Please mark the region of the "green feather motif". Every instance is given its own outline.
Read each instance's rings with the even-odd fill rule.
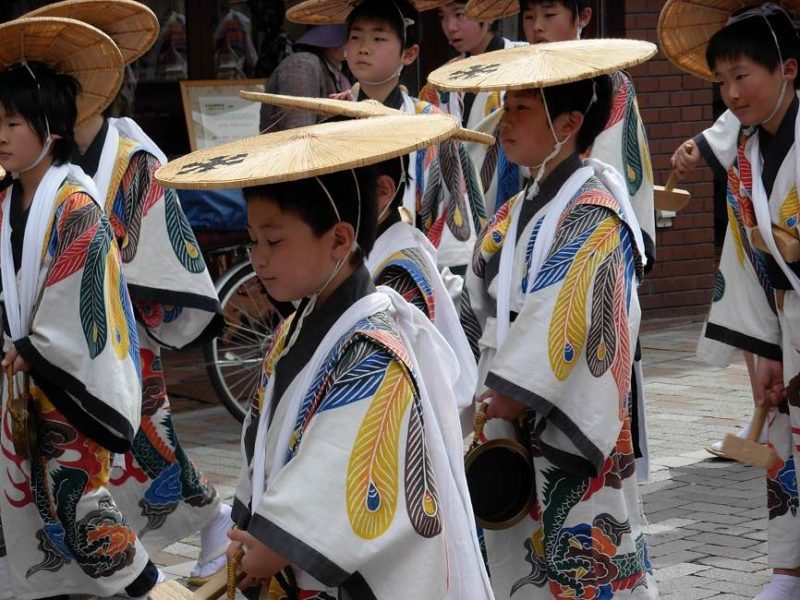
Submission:
[[[113,239],[113,233],[107,217],[103,216],[98,225],[97,230],[89,245],[86,261],[81,278],[79,304],[80,318],[84,334],[90,353],[90,358],[93,359],[103,352],[107,339],[107,323],[104,288],[106,267],[106,258]]]
[[[174,190],[166,190],[164,200],[167,232],[175,254],[186,270],[192,273],[201,273],[205,270],[206,266],[201,253],[199,245],[189,224],[177,200]]]

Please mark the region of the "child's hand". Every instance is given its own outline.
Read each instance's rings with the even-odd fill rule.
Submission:
[[[342,92],[337,92],[329,94],[330,99],[351,101],[355,100],[351,90],[347,90]]]
[[[227,535],[232,541],[227,552],[231,552],[231,547],[236,546],[236,550],[243,546],[245,551],[240,564],[240,570],[246,575],[239,584],[239,588],[243,590],[254,585],[259,585],[288,565],[289,561],[265,545],[255,537],[243,530],[233,529]]]
[[[786,397],[786,391],[783,381],[783,368],[782,361],[778,361],[762,357],[758,357],[755,368],[755,380],[754,384],[755,392],[755,400],[757,406],[769,406],[774,407],[779,405]]]
[[[679,178],[683,178],[692,170],[700,165],[702,160],[702,156],[695,142],[690,139],[681,144],[676,150],[671,158],[671,165]]]
[[[22,372],[28,372],[30,369],[30,365],[18,352],[16,348],[12,345],[9,351],[5,355],[1,363],[0,364],[4,370],[10,365],[13,365],[13,373]]]
[[[487,419],[499,418],[510,421],[515,420],[523,415],[528,408],[525,404],[521,403],[506,395],[490,389],[489,393],[485,393],[481,396],[485,399],[492,398],[488,404],[486,413]]]

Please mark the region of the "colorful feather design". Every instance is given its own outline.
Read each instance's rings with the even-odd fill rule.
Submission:
[[[638,115],[635,109],[635,98],[629,95],[623,124],[622,139],[622,156],[629,196],[635,196],[643,182],[643,170],[639,134],[639,122]]]
[[[487,218],[487,213],[484,198],[484,194],[477,173],[465,147],[463,144],[458,144],[458,147],[461,169],[466,181],[467,201],[471,210],[474,230],[479,231],[485,226]]]
[[[620,263],[617,268],[618,272],[615,276],[613,305],[614,315],[613,319],[618,342],[618,350],[611,366],[611,371],[618,389],[619,397],[619,415],[622,420],[626,409],[626,403],[630,390],[632,360],[629,333],[627,325],[628,321],[628,306],[625,300],[625,279],[623,275],[623,267]]]
[[[402,417],[413,395],[410,381],[403,367],[397,362],[392,362],[387,369],[385,376],[366,413],[359,429],[349,461],[346,485],[347,513],[354,533],[363,539],[373,540],[386,532],[394,518],[397,506],[399,482],[399,440]]]
[[[465,198],[465,181],[462,173],[458,149],[455,142],[451,140],[446,140],[439,146],[439,163],[441,170],[441,174],[448,192],[447,204],[445,209],[446,223],[454,238],[460,241],[465,241],[469,239],[471,231]]]
[[[498,206],[505,201],[519,193],[521,186],[519,166],[509,161],[502,146],[499,151],[498,160],[498,175],[496,199]]]
[[[46,286],[50,286],[68,277],[76,272],[83,267],[87,258],[87,249],[97,229],[97,224],[93,228],[86,231],[78,237],[72,243],[60,252],[62,244],[58,244],[59,247],[56,252],[56,257],[47,275]]]
[[[597,266],[619,243],[619,226],[616,218],[609,217],[599,224],[583,246],[577,253],[558,294],[549,329],[549,356],[551,368],[555,376],[562,381],[566,379],[582,352],[586,336],[586,303],[589,286]]]
[[[490,145],[484,157],[483,163],[481,167],[480,177],[482,186],[484,190],[489,190],[496,171],[500,146],[500,141],[496,141]]]
[[[166,227],[170,241],[176,256],[187,271],[194,273],[202,273],[206,267],[194,234],[187,220],[180,207],[174,190],[167,190],[164,198],[165,206]]]
[[[128,353],[130,343],[127,320],[122,302],[124,297],[121,295],[122,279],[120,266],[116,252],[108,251],[106,258],[106,270],[108,279],[106,303],[108,318],[108,323],[112,347],[119,359],[124,359]]]
[[[613,92],[613,102],[610,117],[604,129],[609,129],[621,121],[623,117],[628,102],[629,90],[629,84],[626,77],[619,71],[612,74]]]
[[[713,302],[717,302],[723,298],[724,296],[726,285],[724,276],[722,272],[718,270],[716,274],[715,279],[713,295]]]
[[[405,476],[406,500],[406,506],[411,523],[417,533],[426,538],[434,537],[441,532],[442,528],[439,510],[439,501],[437,493],[429,454],[426,444],[422,406],[416,398],[410,411],[407,438]]]
[[[617,341],[617,331],[615,319],[615,295],[621,260],[619,246],[598,266],[593,287],[591,314],[591,322],[588,333],[586,357],[589,368],[592,375],[599,378],[609,369],[616,355]]]
[[[107,218],[103,217],[100,221],[96,232],[88,247],[87,256],[81,279],[79,303],[80,318],[84,334],[92,360],[101,354],[106,344],[107,336],[107,321],[104,290],[105,282],[106,257],[109,251],[112,240],[111,228]]]
[[[796,237],[798,221],[798,212],[800,212],[800,205],[798,202],[798,195],[796,186],[794,184],[781,205],[780,212],[780,219],[779,226]]]
[[[423,231],[427,232],[430,230],[438,216],[439,200],[442,183],[441,178],[435,177],[430,179],[423,195],[418,214],[422,227]],[[431,172],[435,172],[439,169],[438,158],[435,158],[431,167]]]

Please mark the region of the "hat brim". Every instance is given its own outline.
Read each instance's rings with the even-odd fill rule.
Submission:
[[[77,123],[103,111],[113,100],[122,85],[124,63],[120,51],[111,38],[100,30],[83,22],[70,19],[50,17],[39,17],[27,19],[18,19],[0,25],[0,71],[23,61],[39,61],[50,65],[57,71],[71,76],[79,82],[82,90],[77,99]]]
[[[373,164],[409,153],[450,138],[458,126],[457,120],[449,115],[439,114],[422,118],[412,115],[387,116],[326,123],[260,135],[197,151],[171,161],[156,172],[155,177],[164,186],[182,189],[211,189],[245,187],[293,181]]]
[[[706,50],[712,36],[725,27],[733,12],[753,6],[759,6],[762,2],[748,0],[668,0],[660,14],[658,26],[658,37],[660,46],[667,58],[680,69],[705,80],[713,80],[713,75],[706,61]],[[800,13],[800,0],[786,0],[778,3],[796,15]]]
[[[469,57],[445,65],[432,72],[427,80],[440,90],[473,92],[513,90],[548,87],[590,78],[628,68],[644,62],[656,54],[658,48],[650,42],[624,39],[593,39],[554,42],[508,48]]]
[[[465,14],[470,20],[477,21],[492,21],[515,15],[519,12],[519,0],[470,0],[466,7]]]
[[[287,10],[286,17],[290,22],[312,25],[345,23],[349,14],[358,4],[358,0],[306,0]],[[410,0],[413,7],[419,12],[435,9],[448,3],[453,0]]]
[[[158,37],[160,27],[158,19],[151,9],[141,3],[131,0],[64,0],[64,1],[42,7],[26,14],[20,18],[43,17],[52,17],[69,18],[84,22],[101,30],[111,37],[119,48],[126,65],[132,63],[145,54],[153,45]]]
[[[338,99],[301,97],[257,92],[243,90],[239,92],[242,98],[256,102],[292,109],[306,110],[323,115],[340,116],[354,118],[369,118],[379,116],[388,116],[405,114],[398,110],[386,106],[374,100],[366,100],[357,102]],[[459,127],[452,137],[462,141],[474,142],[489,145],[495,141],[493,136],[475,130]]]

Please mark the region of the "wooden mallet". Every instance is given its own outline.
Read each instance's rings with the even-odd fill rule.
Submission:
[[[722,452],[728,457],[738,462],[758,467],[771,468],[779,458],[772,447],[758,443],[758,439],[762,431],[768,410],[766,406],[757,406],[752,418],[748,435],[746,439],[730,434],[726,435],[722,445]]]
[[[687,190],[679,189],[674,189],[677,179],[676,173],[672,171],[669,176],[665,186],[654,186],[654,205],[656,210],[677,212],[683,209],[690,200],[691,196]]]
[[[148,594],[148,600],[217,600],[225,594],[228,600],[234,600],[236,592],[237,583],[244,577],[244,573],[239,572],[238,567],[243,551],[233,561],[228,563],[226,570],[221,570],[214,575],[204,584],[193,592],[173,580],[162,583],[154,587]]]

